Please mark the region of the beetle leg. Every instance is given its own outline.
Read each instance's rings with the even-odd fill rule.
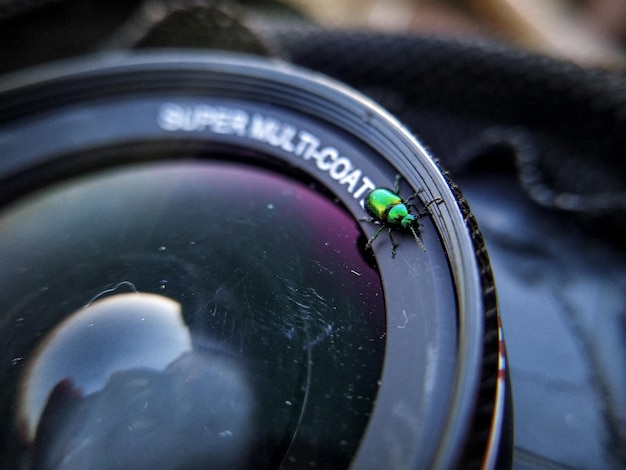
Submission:
[[[366,249],[371,249],[371,245],[373,241],[377,238],[380,233],[385,227],[384,223],[374,234],[368,241],[365,246]]]
[[[418,213],[415,217],[419,219],[420,218],[427,214],[430,214],[430,210],[429,207],[433,204],[439,204],[443,202],[443,198],[435,198],[427,203]]]
[[[409,202],[416,198],[417,198],[419,194],[420,194],[425,191],[423,190],[425,189],[421,188],[419,190],[414,193],[414,194],[404,201],[404,203],[408,206],[414,207],[414,205]]]
[[[398,246],[398,245],[393,238],[392,233],[392,228],[390,227],[388,231],[389,238],[391,242],[392,250],[392,258],[395,258],[396,254],[396,249]]]

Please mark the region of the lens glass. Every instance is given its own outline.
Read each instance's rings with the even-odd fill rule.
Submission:
[[[346,468],[357,448],[377,394],[385,347],[385,307],[379,274],[363,254],[363,237],[354,219],[340,206],[304,180],[258,166],[214,160],[180,160],[123,166],[65,181],[16,202],[0,213],[0,301],[4,311],[0,319],[0,345],[4,361],[0,374],[1,454],[3,467],[30,464],[44,468],[137,468],[276,467],[286,464],[324,468]]]

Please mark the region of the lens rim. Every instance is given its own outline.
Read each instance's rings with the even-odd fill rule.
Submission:
[[[147,84],[150,93],[174,90],[184,82],[185,90],[194,89],[199,94],[214,94],[218,91],[224,99],[250,100],[318,120],[352,137],[386,159],[389,167],[411,185],[424,188],[419,197],[425,202],[440,197],[444,203],[431,206],[431,220],[444,248],[454,283],[458,333],[456,337],[456,364],[450,398],[441,434],[429,455],[416,453],[411,464],[423,463],[426,456],[433,466],[450,467],[458,460],[472,430],[477,402],[486,398],[496,402],[494,422],[500,421],[503,407],[501,397],[504,384],[500,382],[483,391],[486,376],[498,377],[497,364],[503,353],[495,358],[487,358],[493,348],[493,336],[499,336],[493,282],[486,253],[477,225],[460,193],[414,136],[391,115],[362,95],[326,77],[282,63],[254,57],[217,53],[172,51],[109,54],[14,74],[0,82],[0,135],[7,135],[17,126],[29,126],[33,116],[42,116],[83,102],[98,103],[112,96],[129,97],[146,93]],[[0,183],[5,184],[16,175],[68,153],[68,148],[44,149],[32,145],[30,156],[22,153],[4,161],[0,168]],[[376,408],[354,462],[355,467],[371,462],[379,452],[380,435],[375,429],[391,425]],[[382,274],[392,272],[394,265],[384,247],[375,253]],[[361,209],[353,205],[348,207],[357,218]],[[207,137],[187,135],[188,139],[201,141]],[[497,450],[487,448],[486,454],[492,455]],[[496,340],[496,349],[504,342]],[[95,145],[90,140],[85,146]],[[325,183],[332,187],[332,180]]]

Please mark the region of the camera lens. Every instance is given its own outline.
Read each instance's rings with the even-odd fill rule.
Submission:
[[[356,449],[376,393],[384,349],[384,312],[380,279],[359,253],[357,226],[346,212],[302,182],[247,165],[210,161],[203,162],[147,163],[73,179],[34,195],[3,215],[2,245],[14,247],[3,260],[3,270],[20,274],[9,281],[3,300],[5,305],[20,305],[21,327],[30,331],[49,331],[35,352],[38,337],[33,333],[21,347],[34,352],[20,394],[20,422],[26,425],[28,440],[52,458],[72,453],[72,465],[101,467],[111,453],[126,463],[145,469],[185,449],[180,461],[169,460],[174,468],[204,456],[205,462],[222,446],[238,459],[258,440],[272,452],[255,457],[263,462],[299,435],[311,433],[344,444],[324,454],[341,462]],[[304,421],[312,409],[318,422],[337,422],[335,434]],[[50,434],[35,433],[48,425],[42,418],[58,419]],[[134,447],[144,449],[146,460],[130,451]],[[52,461],[47,465],[60,468],[63,461]],[[86,448],[79,443],[85,439],[93,443]]]
[[[450,466],[463,461],[491,467],[501,454],[505,403],[504,356],[488,262],[477,228],[457,191],[415,139],[390,116],[358,94],[318,75],[248,57],[187,53],[151,53],[138,55],[102,56],[13,75],[0,83],[0,255],[1,351],[0,442],[3,468],[206,468],[312,468]],[[408,213],[406,225],[392,223],[391,209],[373,210],[389,198],[397,211]]]

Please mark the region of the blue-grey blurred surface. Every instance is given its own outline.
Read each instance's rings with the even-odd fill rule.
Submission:
[[[515,432],[514,469],[584,468],[622,468],[626,430],[626,265],[623,253],[564,220],[556,214],[533,206],[517,187],[514,178],[500,175],[463,178],[460,183],[479,222],[489,250],[496,281],[510,367],[514,406]]]

